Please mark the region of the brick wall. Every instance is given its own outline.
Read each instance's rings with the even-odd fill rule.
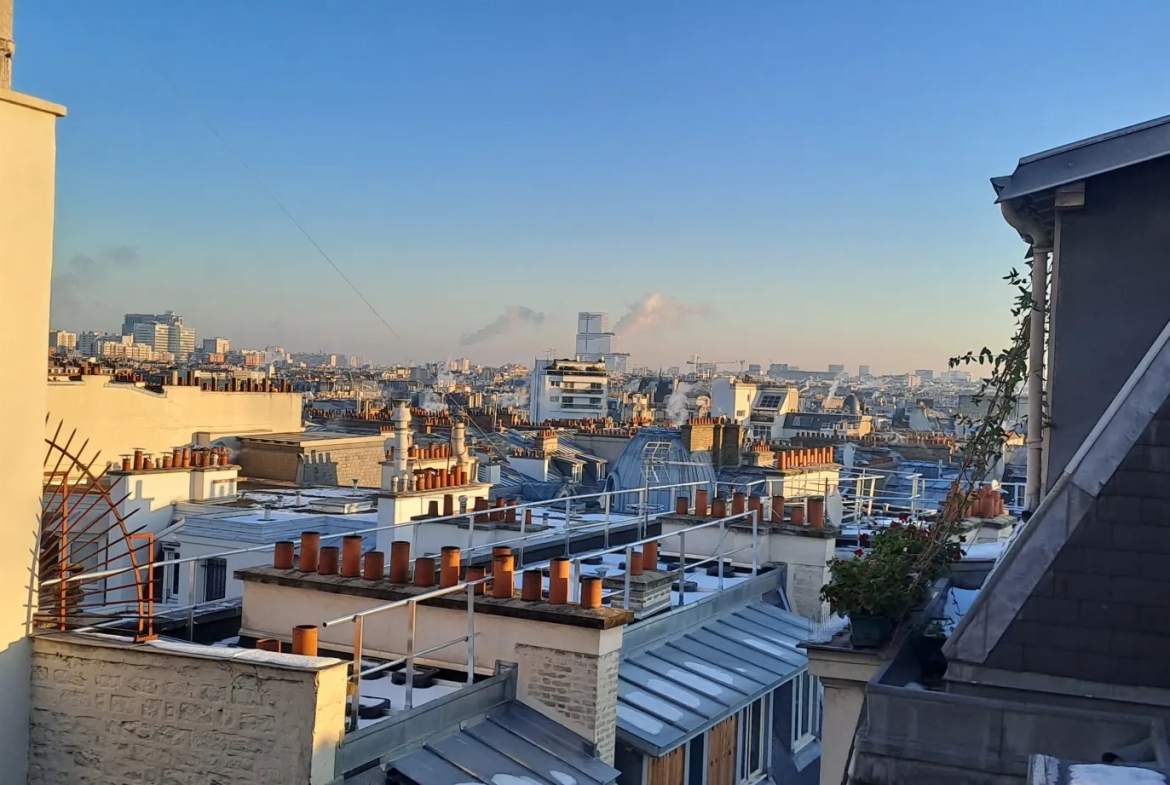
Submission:
[[[380,443],[329,446],[318,450],[296,446],[250,443],[246,443],[238,458],[243,476],[301,483],[305,485],[329,485],[350,486],[353,478],[358,478],[360,487],[378,488],[381,484],[381,462],[386,455]]]
[[[32,785],[85,782],[95,785],[234,785],[243,783],[293,785],[324,783],[333,779],[333,754],[342,729],[345,699],[345,663],[298,669],[249,662],[188,656],[149,646],[113,642],[96,645],[79,636],[42,635],[34,639],[28,782]]]
[[[614,651],[598,656],[536,646],[517,644],[516,650],[519,672],[519,696],[524,702],[594,743],[598,757],[608,763],[613,764],[617,714],[618,672],[621,651]]]
[[[1170,402],[1164,404],[1105,486],[1085,520],[1075,530],[986,661],[990,667],[1055,675],[1111,684],[1170,688],[1170,564]]]

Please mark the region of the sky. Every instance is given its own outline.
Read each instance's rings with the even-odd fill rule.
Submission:
[[[1011,293],[1001,276],[1023,263],[1024,245],[998,214],[988,178],[1010,173],[1023,155],[1165,114],[1170,85],[1170,5],[1155,0],[958,3],[850,0],[827,3],[660,0],[636,2],[302,0],[16,1],[14,88],[69,107],[59,124],[53,327],[117,330],[123,313],[176,310],[201,337],[228,336],[236,346],[338,351],[384,362],[462,357],[490,364],[572,353],[577,311],[607,311],[615,324],[633,310],[620,345],[637,365],[678,366],[697,353],[704,361],[786,362],[808,368],[868,363],[876,373],[944,367],[949,356],[1008,340]]]

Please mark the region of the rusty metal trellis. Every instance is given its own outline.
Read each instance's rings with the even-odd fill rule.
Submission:
[[[76,429],[62,442],[63,421],[46,443],[38,558],[36,564],[39,603],[34,617],[36,629],[67,630],[100,626],[132,633],[135,641],[153,640],[155,587],[153,534],[131,529],[127,523],[134,513],[122,514],[121,509],[129,494],[117,499],[110,493],[114,484],[104,468],[94,473],[101,451],[85,459],[88,439],[75,448]],[[129,568],[110,586],[110,571],[119,568]]]

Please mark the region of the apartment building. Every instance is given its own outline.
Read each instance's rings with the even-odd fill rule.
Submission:
[[[604,363],[579,360],[537,360],[530,378],[530,410],[532,423],[539,423],[551,420],[579,420],[604,419],[608,413],[608,373]]]
[[[78,334],[63,330],[49,330],[49,348],[58,354],[69,354],[73,352],[77,349],[78,339]]]

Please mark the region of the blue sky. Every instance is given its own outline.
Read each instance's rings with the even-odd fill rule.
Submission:
[[[690,355],[817,367],[836,361],[888,371],[944,366],[947,356],[1007,339],[1011,293],[999,279],[1025,252],[992,203],[989,176],[1009,173],[1021,155],[1167,113],[1170,5],[1154,2],[770,2],[647,0],[643,2],[214,0],[121,1],[17,0],[15,88],[69,106],[59,127],[54,327],[116,329],[122,312],[176,309],[202,336],[227,335],[238,345],[341,350],[389,361],[467,355],[480,361],[528,360],[550,348],[570,353],[577,310],[608,310],[615,323],[631,304],[656,291],[694,309],[625,338],[636,363],[676,365]],[[252,172],[280,199],[399,334],[391,336],[257,184]],[[514,305],[529,307],[546,318],[467,348],[458,342]]]

